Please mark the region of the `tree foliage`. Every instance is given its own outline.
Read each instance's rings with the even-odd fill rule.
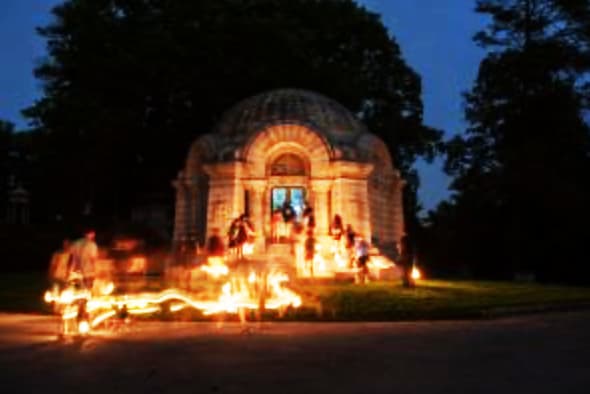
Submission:
[[[488,27],[475,35],[474,40],[489,51],[480,66],[478,75],[472,90],[465,94],[465,115],[469,126],[465,134],[448,142],[446,169],[454,178],[452,187],[456,191],[453,204],[441,206],[430,218],[433,232],[445,232],[452,226],[457,234],[444,245],[453,251],[451,258],[462,262],[481,275],[492,276],[506,276],[516,271],[531,271],[546,279],[565,279],[564,260],[571,262],[576,254],[585,250],[585,236],[576,229],[590,218],[590,130],[584,118],[590,62],[590,42],[588,34],[590,2],[558,0],[478,0],[476,11],[492,16]]]
[[[17,188],[22,187],[26,190],[30,189],[30,180],[32,176],[31,172],[34,165],[35,157],[33,151],[33,134],[16,131],[14,124],[8,121],[0,120],[0,225],[5,221],[8,208],[9,193]]]
[[[122,216],[147,193],[172,195],[170,181],[181,167],[191,141],[209,131],[224,110],[239,100],[265,90],[282,87],[296,87],[314,90],[335,98],[351,110],[362,114],[369,127],[387,142],[399,167],[408,174],[416,156],[433,157],[441,133],[423,126],[420,78],[404,61],[397,43],[388,33],[378,17],[350,0],[225,0],[203,1],[139,0],[69,0],[54,9],[54,22],[38,31],[47,40],[48,58],[34,71],[44,84],[44,97],[25,113],[41,131],[39,140],[44,152],[45,171],[59,176],[39,186],[38,194],[51,188],[55,197],[43,211],[74,215],[86,202],[92,202],[95,214]]]
[[[14,126],[12,123],[0,119],[0,208],[6,209],[8,189],[9,188],[10,166],[11,162],[10,157],[10,152],[14,137]],[[0,212],[0,221],[1,223],[5,213],[4,212]]]

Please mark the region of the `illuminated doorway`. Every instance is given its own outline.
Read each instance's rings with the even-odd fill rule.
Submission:
[[[290,206],[293,214],[292,220],[296,222],[300,222],[305,208],[306,194],[305,188],[301,187],[276,187],[271,190],[271,210],[272,232],[273,234],[271,242],[277,243],[290,242],[290,226],[285,221],[285,217],[286,207]]]
[[[302,214],[305,207],[306,195],[305,188],[301,187],[276,187],[272,189],[271,208],[271,212],[275,212],[277,210],[281,210],[287,201],[289,203],[295,214],[295,219],[297,220],[301,219]]]

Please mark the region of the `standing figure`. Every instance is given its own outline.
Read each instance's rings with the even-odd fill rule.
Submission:
[[[55,285],[62,287],[67,283],[71,264],[71,259],[72,257],[70,241],[68,239],[64,239],[62,244],[62,248],[53,253],[52,258],[50,263],[49,276],[50,281]]]
[[[358,272],[358,283],[365,284],[369,273],[368,268],[369,255],[370,245],[365,239],[361,237],[357,237],[356,246],[356,260]]]
[[[247,242],[250,243],[254,243],[255,237],[255,231],[254,226],[252,222],[247,214],[244,214],[240,217],[242,217],[242,222],[245,227],[247,235]]]
[[[223,241],[219,233],[220,233],[219,228],[212,228],[212,235],[208,238],[206,247],[207,255],[215,257],[223,257],[225,250]]]
[[[272,214],[271,221],[271,243],[275,243],[279,242],[280,236],[280,229],[282,218],[282,213],[280,209],[275,209]]]
[[[304,251],[305,269],[310,271],[310,277],[314,278],[314,265],[315,249],[316,241],[311,230],[307,232],[307,237],[304,244]]]
[[[244,256],[244,246],[248,240],[249,235],[251,228],[248,220],[246,215],[242,214],[238,219],[237,228],[237,233],[235,238],[235,242],[237,250],[237,257],[238,261],[243,260]]]
[[[315,230],[316,223],[315,219],[315,215],[312,213],[309,217],[307,223],[307,229],[312,232],[316,231]]]
[[[228,246],[229,250],[232,255],[236,255],[238,254],[237,249],[237,238],[239,230],[240,224],[240,218],[235,218],[231,223],[227,234],[228,238]]]
[[[309,204],[307,201],[305,201],[303,210],[301,215],[304,223],[306,227],[308,227],[308,223],[311,216],[313,216],[313,209]]]
[[[74,242],[71,248],[72,254],[72,270],[81,274],[83,279],[83,282],[86,288],[92,289],[95,275],[95,265],[98,255],[98,248],[95,239],[95,230],[89,230],[84,233],[84,238],[79,239]]]
[[[295,216],[295,212],[292,206],[291,205],[290,200],[287,199],[283,204],[281,211],[283,216],[283,221],[288,223],[292,221],[293,220]]]
[[[254,226],[252,222],[247,214],[242,214],[242,223],[244,227],[246,234],[246,241],[242,245],[242,249],[243,254],[252,254],[254,250],[254,246],[255,242],[256,234]],[[248,245],[248,251],[244,250]]]
[[[335,241],[340,241],[341,238],[344,231],[342,219],[340,215],[339,214],[335,214],[333,220],[331,224],[330,232],[332,236]]]
[[[348,263],[351,268],[354,266],[354,257],[355,259],[354,252],[355,240],[356,234],[350,224],[348,224],[346,229],[345,238],[345,246],[348,258]]]
[[[302,214],[304,224],[307,231],[309,231],[313,232],[315,229],[315,218],[314,214],[313,209],[311,206],[306,203],[305,209],[303,211],[303,216]]]
[[[290,200],[285,200],[281,210],[283,218],[283,231],[281,235],[287,238],[290,243],[291,237],[292,228],[291,228],[295,218],[295,211],[291,205]]]
[[[333,219],[330,225],[330,234],[333,240],[333,250],[335,254],[339,256],[339,260],[342,261],[340,256],[343,256],[345,251],[343,249],[342,237],[344,230],[342,219],[339,214],[335,214]]]

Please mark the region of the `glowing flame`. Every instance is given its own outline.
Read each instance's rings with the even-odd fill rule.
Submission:
[[[80,322],[78,326],[78,330],[80,334],[85,334],[89,333],[90,329],[90,324],[85,320],[84,320]]]
[[[218,278],[223,276],[227,276],[229,273],[229,268],[225,265],[223,257],[213,256],[207,258],[207,264],[201,266],[200,269],[205,272],[209,275],[214,278]]]
[[[248,277],[248,282],[251,283],[255,283],[256,281],[256,274],[254,272],[250,272],[250,273]]]
[[[340,240],[320,238],[317,242],[313,259],[311,266],[304,261],[304,250],[303,241],[295,246],[296,256],[295,264],[297,276],[301,278],[334,278],[338,275],[345,277],[353,277],[359,274],[360,270],[357,264],[357,256],[355,250],[351,250],[345,249]],[[395,264],[385,256],[379,254],[377,250],[373,247],[373,253],[370,257],[367,265],[368,275],[363,281],[368,281],[369,277],[379,279],[389,271],[393,273]]]
[[[48,290],[48,291],[45,292],[44,296],[44,300],[46,303],[50,303],[53,302],[53,297],[52,292]]]
[[[334,254],[334,260],[336,264],[336,265],[339,269],[343,269],[346,268],[347,263],[345,258],[339,253],[341,252],[336,251]]]
[[[55,287],[45,292],[43,297],[61,317],[65,333],[86,334],[103,325],[107,326],[110,319],[161,313],[175,313],[189,308],[200,311],[203,315],[236,314],[244,321],[249,311],[276,310],[281,314],[291,307],[296,308],[302,306],[302,298],[288,287],[289,277],[285,272],[293,272],[297,278],[335,278],[337,274],[345,278],[362,276],[363,283],[380,277],[381,271],[395,267],[391,261],[380,255],[371,256],[365,271],[355,265],[356,257],[353,250],[345,249],[340,241],[318,237],[312,259],[306,259],[303,239],[294,245],[295,257],[293,266],[285,266],[282,260],[275,264],[263,265],[272,269],[260,269],[256,260],[241,262],[231,269],[226,263],[225,256],[210,256],[204,265],[196,266],[176,266],[166,272],[166,278],[174,286],[160,291],[126,293],[107,278],[112,276],[97,277],[91,289],[83,288],[84,278],[78,273],[69,276],[71,285],[65,288]],[[146,257],[134,257],[126,268],[126,273],[146,273]],[[244,255],[254,254],[254,244],[250,242],[243,245]],[[415,266],[411,274],[414,279],[420,278],[420,273]]]
[[[411,273],[411,277],[413,280],[417,280],[421,279],[422,276],[420,271],[417,267],[413,266]]]
[[[127,273],[145,273],[147,265],[147,263],[146,258],[142,256],[135,256],[130,259],[128,268],[127,269]]]
[[[243,254],[246,255],[252,255],[254,252],[254,243],[253,243],[248,242],[243,245]]]
[[[100,324],[110,318],[115,316],[116,315],[116,311],[112,310],[100,314],[92,320],[91,325],[92,328],[99,326]]]
[[[98,288],[99,293],[102,295],[107,295],[111,294],[114,290],[114,283],[110,281],[106,282],[99,283]]]
[[[173,312],[177,312],[189,306],[186,304],[178,303],[180,304],[174,304],[170,306],[170,311]]]
[[[98,288],[102,290],[94,293],[84,289],[78,289],[71,287],[62,290],[54,289],[43,294],[45,301],[53,304],[61,315],[65,327],[77,324],[77,334],[86,334],[106,321],[119,315],[144,315],[157,313],[163,310],[162,304],[170,302],[168,310],[173,313],[189,307],[200,311],[205,315],[213,315],[219,313],[241,313],[245,310],[269,309],[270,310],[301,306],[302,300],[296,293],[284,286],[289,279],[287,275],[281,272],[271,272],[266,275],[251,271],[247,276],[234,274],[222,285],[217,295],[193,293],[173,288],[154,293],[114,294],[114,285],[111,281]],[[82,315],[88,316],[88,320],[78,321]],[[219,267],[219,261],[211,265]]]

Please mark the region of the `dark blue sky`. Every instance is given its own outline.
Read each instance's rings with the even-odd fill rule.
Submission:
[[[367,8],[382,15],[382,20],[396,38],[406,60],[422,77],[426,124],[444,130],[447,137],[464,130],[461,92],[469,89],[476,75],[479,62],[485,53],[470,40],[474,33],[483,27],[485,19],[473,12],[474,1],[464,0],[358,0]],[[0,118],[15,122],[19,128],[27,125],[20,115],[21,109],[31,104],[40,94],[39,84],[32,75],[33,66],[45,54],[44,43],[35,33],[35,27],[46,24],[50,17],[50,9],[62,0],[2,0],[0,4],[0,50],[2,54],[0,66]],[[448,196],[448,178],[442,173],[440,163],[429,165],[418,163],[422,181],[419,197],[426,208],[432,208],[442,199]]]

